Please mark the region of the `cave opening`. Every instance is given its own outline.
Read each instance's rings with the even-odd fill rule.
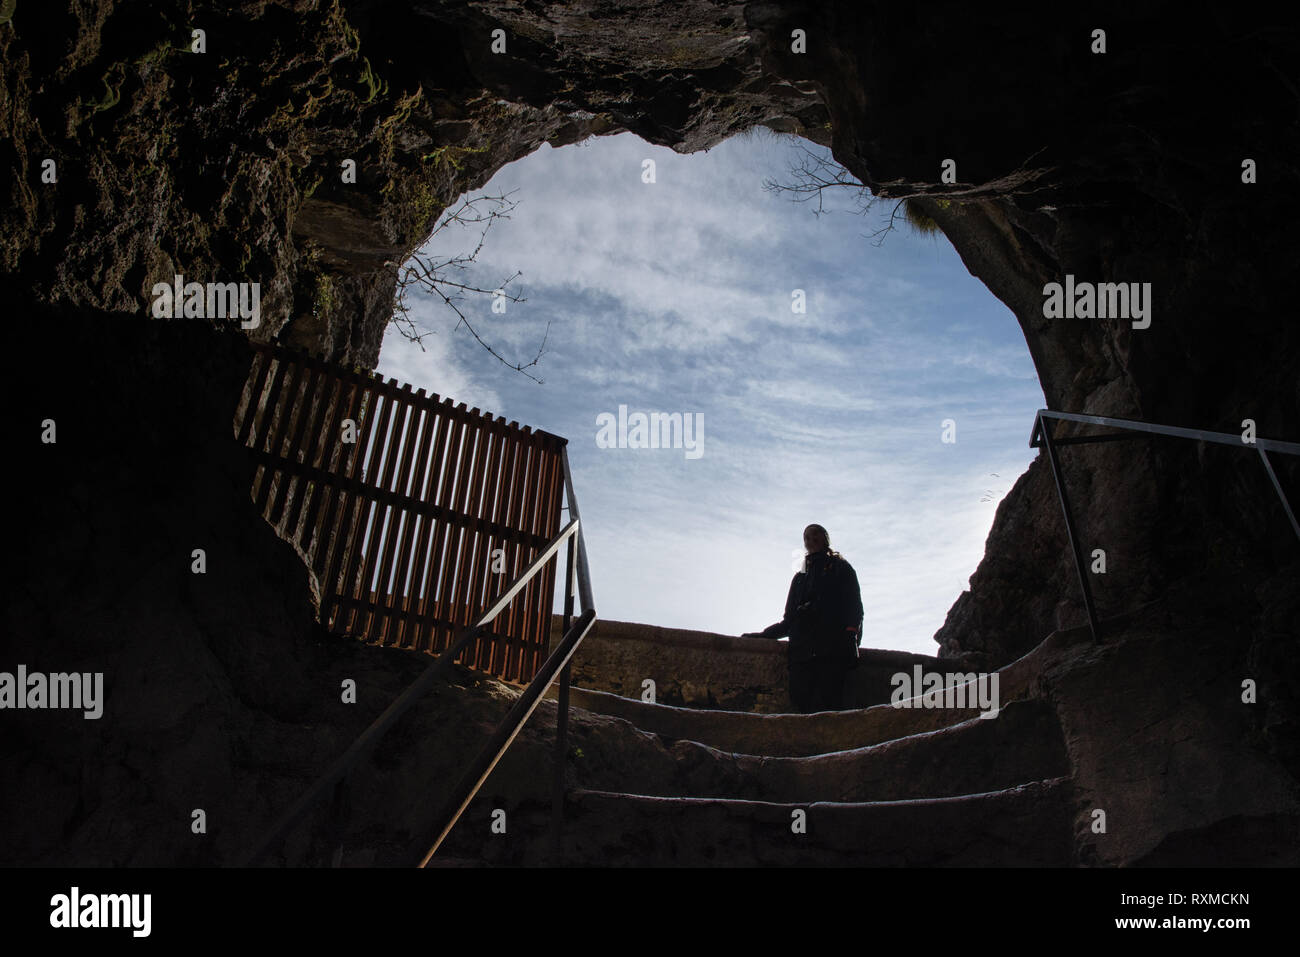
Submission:
[[[382,373],[568,438],[602,618],[735,635],[760,629],[781,616],[790,579],[802,557],[801,530],[816,521],[858,573],[865,613],[862,647],[935,654],[934,635],[980,560],[997,505],[1035,456],[1026,441],[1043,393],[1016,317],[968,272],[946,237],[909,224],[886,199],[863,211],[864,194],[852,189],[823,189],[812,204],[795,202],[788,188],[799,156],[830,152],[797,137],[760,130],[733,137],[708,150],[682,155],[625,133],[537,151],[508,165],[469,197],[508,197],[476,256],[446,278],[483,293],[445,286],[474,332],[432,291],[417,289],[406,298],[408,325],[389,324],[378,368]],[[473,225],[440,230],[416,254],[440,263],[474,250],[484,230]]]

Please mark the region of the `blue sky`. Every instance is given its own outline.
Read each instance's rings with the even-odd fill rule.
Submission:
[[[468,298],[461,306],[484,338],[511,360],[530,361],[550,321],[549,343],[531,381],[497,362],[432,297],[410,295],[411,314],[429,334],[423,352],[390,327],[378,367],[383,374],[566,437],[591,560],[593,589],[600,617],[733,634],[760,629],[780,618],[805,524],[820,523],[858,573],[865,610],[863,646],[935,653],[932,637],[979,562],[996,505],[1034,456],[1027,444],[1034,413],[1045,401],[1015,316],[968,273],[946,238],[919,235],[903,224],[875,245],[879,217],[858,215],[850,194],[825,196],[832,211],[815,217],[808,206],[762,189],[764,179],[789,180],[796,144],[787,137],[736,137],[706,152],[683,156],[623,133],[556,150],[547,146],[501,170],[481,192],[517,191],[511,219],[495,223],[469,277],[490,289],[520,269],[511,288],[528,299],[494,315],[488,298]],[[597,416],[630,412],[679,412],[703,417],[702,456],[688,458],[684,449],[598,448]],[[477,242],[477,233],[449,228],[438,239],[436,251],[459,252]],[[791,312],[794,289],[806,291],[806,314]],[[655,183],[642,182],[643,159],[655,160]],[[956,423],[956,442],[941,442],[944,419]]]

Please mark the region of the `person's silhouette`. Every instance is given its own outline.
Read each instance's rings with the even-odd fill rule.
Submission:
[[[859,584],[853,568],[839,553],[831,550],[828,533],[821,525],[811,524],[803,531],[806,554],[803,570],[796,573],[790,586],[783,619],[756,633],[747,633],[741,637],[789,638],[788,658],[791,702],[802,713],[841,709],[843,702],[843,689],[847,672],[858,664],[858,645],[863,617]]]

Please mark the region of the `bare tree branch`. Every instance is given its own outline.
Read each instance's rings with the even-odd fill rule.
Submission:
[[[493,289],[467,281],[458,281],[459,275],[467,272],[483,249],[489,229],[497,219],[506,219],[518,203],[510,198],[514,191],[500,195],[485,195],[464,199],[458,207],[443,215],[430,236],[430,240],[451,226],[480,227],[478,240],[471,251],[436,259],[415,252],[403,267],[389,261],[394,270],[395,296],[390,321],[404,337],[423,348],[423,338],[435,330],[421,330],[411,315],[406,297],[411,288],[434,294],[458,316],[454,329],[463,325],[484,349],[504,365],[540,384],[544,381],[526,371],[537,365],[544,353],[550,327],[549,321],[536,355],[528,362],[510,362],[482,337],[460,307],[467,295],[480,295],[522,304],[526,298],[506,291],[510,284],[523,273],[517,271]]]
[[[836,188],[851,190],[858,215],[866,215],[882,201],[883,197],[876,196],[847,169],[836,162],[829,152],[816,152],[801,142],[798,147],[799,154],[790,171],[792,178],[790,182],[764,181],[764,188],[770,192],[788,194],[794,202],[810,202],[816,199],[815,217],[827,211],[824,205],[825,190]],[[918,223],[922,215],[906,206],[910,197],[903,197],[893,203],[882,226],[865,235],[877,246],[881,245],[888,234],[893,231],[900,219],[917,227],[919,231],[929,232]]]
[[[797,147],[799,155],[791,170],[792,182],[784,183],[768,179],[764,181],[764,188],[770,192],[789,194],[795,202],[809,202],[816,198],[817,205],[813,212],[818,216],[825,212],[823,197],[824,190],[835,187],[846,188],[854,192],[859,213],[866,213],[875,201],[875,197],[853,174],[835,161],[829,152],[820,154],[801,142]]]

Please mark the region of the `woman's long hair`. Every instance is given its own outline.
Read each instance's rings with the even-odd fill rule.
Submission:
[[[839,553],[831,548],[829,535],[825,528],[817,524],[810,524],[804,530],[805,535],[810,531],[816,530],[822,535],[827,544],[826,552],[831,558],[843,560],[843,556]],[[804,567],[805,573],[807,570],[807,562],[805,557]]]

